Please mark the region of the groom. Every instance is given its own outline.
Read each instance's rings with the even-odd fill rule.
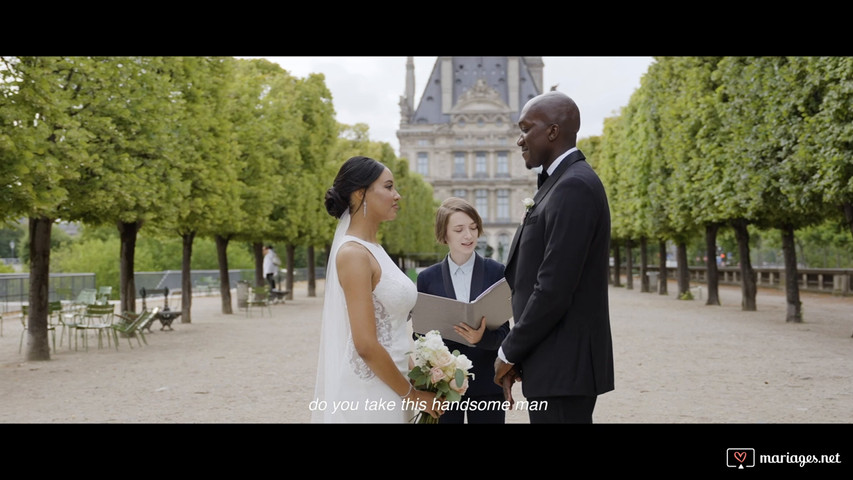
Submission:
[[[517,231],[509,251],[505,276],[511,288],[514,325],[500,347],[495,365],[495,382],[503,386],[505,395],[510,401],[513,382],[522,380],[522,393],[529,402],[548,406],[544,411],[528,410],[530,423],[590,423],[597,396],[614,389],[614,372],[608,301],[610,222],[609,206],[602,183],[575,145],[580,123],[579,109],[573,100],[561,92],[551,91],[531,99],[523,108],[518,121],[521,132],[518,142],[527,168],[542,167],[541,183],[523,223]]]

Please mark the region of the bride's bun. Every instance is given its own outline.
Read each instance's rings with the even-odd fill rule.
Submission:
[[[371,158],[362,156],[356,156],[348,159],[340,168],[331,188],[325,193],[325,207],[330,215],[339,218],[350,208],[353,192],[369,188],[372,183],[377,180],[386,168],[383,164]],[[352,211],[359,210],[355,206]]]
[[[343,199],[338,191],[333,186],[327,190],[325,197],[325,206],[328,213],[336,218],[340,218],[346,209],[349,208],[348,202]]]

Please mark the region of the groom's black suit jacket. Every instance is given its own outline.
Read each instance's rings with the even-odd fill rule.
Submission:
[[[515,364],[522,377],[522,393],[527,398],[573,395],[595,396],[614,389],[614,372],[608,298],[609,249],[610,245],[610,216],[608,203],[603,185],[580,151],[574,151],[565,158],[534,196],[534,204],[516,233],[509,251],[505,275],[512,290],[513,327],[501,345],[507,360]]]

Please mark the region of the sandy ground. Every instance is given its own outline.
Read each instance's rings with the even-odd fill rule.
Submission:
[[[148,345],[130,347],[124,338],[117,348],[98,348],[93,336],[89,351],[70,349],[66,340],[49,361],[29,362],[18,351],[21,327],[16,314],[6,313],[0,343],[0,423],[308,423],[313,390],[323,289],[320,281],[316,297],[308,297],[306,284],[297,284],[294,299],[271,307],[271,315],[254,311],[251,317],[235,308],[235,314],[223,315],[219,296],[195,297],[191,324],[175,322],[173,331],[160,331],[158,323],[147,337]],[[616,389],[599,397],[594,417],[595,423],[853,423],[853,299],[803,293],[805,323],[785,323],[785,303],[781,291],[759,290],[757,312],[741,312],[739,288],[721,288],[722,306],[706,306],[703,301],[676,301],[672,282],[669,296],[611,287],[612,325],[615,351]],[[509,411],[507,423],[528,423],[526,411]],[[515,397],[522,398],[519,384],[515,384]],[[170,305],[180,304],[176,296]]]

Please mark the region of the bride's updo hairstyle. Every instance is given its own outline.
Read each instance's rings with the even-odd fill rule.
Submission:
[[[372,183],[378,179],[386,167],[381,163],[371,158],[363,156],[356,156],[348,159],[340,168],[331,188],[325,194],[325,205],[329,214],[337,218],[341,217],[350,204],[352,193],[359,190],[368,188]]]

